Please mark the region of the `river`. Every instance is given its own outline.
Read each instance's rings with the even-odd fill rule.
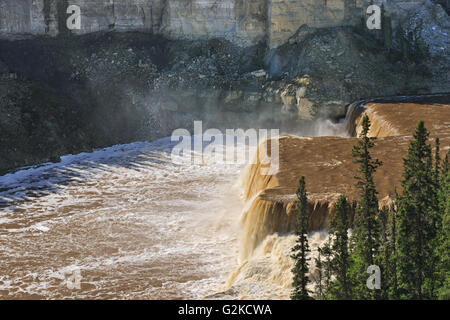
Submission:
[[[244,207],[240,194],[239,176],[245,165],[216,163],[203,159],[204,163],[187,162],[175,164],[171,158],[171,151],[177,143],[165,138],[152,142],[139,142],[114,146],[89,153],[62,156],[60,163],[48,163],[20,169],[0,177],[0,299],[190,299],[213,298],[288,298],[291,278],[290,269],[292,262],[288,254],[294,238],[288,235],[271,235],[247,261],[239,261],[240,239],[240,216]],[[326,134],[329,126],[334,133],[337,129],[329,122],[318,126],[321,134]],[[320,243],[325,238],[322,233],[311,234],[311,240]],[[238,150],[249,146],[237,145]]]

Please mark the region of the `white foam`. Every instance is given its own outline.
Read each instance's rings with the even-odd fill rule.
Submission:
[[[63,156],[60,163],[47,163],[37,166],[23,168],[0,178],[0,204],[4,207],[0,216],[0,272],[7,272],[5,281],[0,281],[0,290],[5,290],[13,297],[25,297],[32,294],[38,294],[50,298],[61,298],[69,294],[81,298],[110,297],[161,298],[178,297],[181,292],[185,298],[201,298],[225,282],[229,272],[233,270],[237,248],[238,219],[241,209],[240,198],[233,196],[233,187],[243,165],[217,164],[209,160],[201,165],[189,163],[176,165],[171,162],[170,151],[174,144],[168,137],[151,143],[139,142],[102,149],[89,153]],[[70,273],[69,267],[78,267],[89,289],[67,293],[64,275]],[[22,262],[13,273],[9,273],[9,264],[17,263],[18,259]],[[154,282],[167,287],[167,291],[161,290]]]

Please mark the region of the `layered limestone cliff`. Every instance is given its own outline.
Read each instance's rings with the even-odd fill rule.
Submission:
[[[222,0],[69,0],[1,0],[0,5],[0,35],[7,37],[21,36],[26,34],[37,35],[55,35],[68,32],[79,34],[108,30],[129,31],[145,31],[164,35],[176,39],[201,39],[224,38],[240,45],[246,46],[266,40],[270,47],[276,47],[286,42],[303,25],[315,28],[354,25],[359,24],[369,4],[367,0]],[[406,11],[419,7],[423,0],[406,1],[395,0],[385,3],[395,19],[400,19]],[[67,9],[69,5],[78,5],[81,10],[81,29],[68,31],[66,21],[69,16]]]
[[[221,37],[244,45],[261,41],[264,37],[266,16],[266,0],[251,1],[227,0],[222,1],[210,0],[119,0],[110,0],[106,1],[96,0],[75,0],[71,1],[63,0],[1,0],[0,5],[0,32],[3,36],[26,35],[55,35],[69,32],[66,25],[66,20],[71,15],[66,12],[69,5],[79,5],[81,12],[81,29],[76,29],[69,31],[75,34],[82,34],[100,31],[114,30],[119,31],[143,31],[162,34],[177,39],[200,39]]]
[[[244,197],[247,202],[247,206],[242,216],[245,232],[241,258],[245,259],[267,235],[277,232],[288,232],[294,229],[296,220],[295,213],[296,190],[300,176],[306,176],[309,206],[309,230],[318,230],[328,227],[333,211],[334,203],[341,194],[346,195],[351,202],[359,198],[354,178],[358,168],[351,156],[353,147],[358,138],[322,137],[313,138],[284,135],[277,138],[279,145],[279,171],[272,175],[263,175],[260,170],[264,161],[258,161],[253,165],[248,166],[242,177],[244,188]],[[430,132],[430,139],[439,136],[441,141],[441,151],[443,156],[450,147],[450,106],[447,96],[446,103],[427,104],[407,103],[371,103],[363,106],[356,116],[350,114],[349,118],[355,121],[356,131],[360,132],[360,122],[363,115],[367,113],[372,123],[370,135],[378,138],[371,155],[383,161],[383,165],[376,172],[375,181],[379,194],[380,206],[391,204],[395,185],[399,191],[403,167],[402,158],[406,155],[410,138],[418,120],[423,119]]]

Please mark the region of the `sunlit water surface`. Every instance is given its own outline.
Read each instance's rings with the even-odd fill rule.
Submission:
[[[0,298],[7,299],[36,298],[67,298],[138,299],[201,298],[223,290],[226,281],[237,262],[239,218],[242,205],[236,183],[243,165],[205,164],[173,164],[170,153],[174,144],[167,138],[151,143],[142,142],[115,146],[90,153],[62,157],[61,163],[28,168],[0,177]],[[76,280],[78,272],[81,277],[78,289]]]
[[[88,153],[63,156],[58,164],[49,163],[23,169],[0,177],[0,299],[186,299],[217,298],[288,299],[292,281],[290,252],[295,236],[275,234],[268,236],[246,261],[239,261],[240,235],[240,216],[245,205],[240,198],[239,176],[244,164],[215,163],[215,152],[205,157],[199,162],[172,162],[171,152],[177,143],[166,138],[151,142],[139,142],[107,148]],[[344,125],[325,120],[315,122],[311,135],[346,135]],[[326,233],[318,232],[310,234],[312,255],[316,255],[317,248],[327,237]],[[248,163],[256,149],[236,143],[235,152],[245,152]]]

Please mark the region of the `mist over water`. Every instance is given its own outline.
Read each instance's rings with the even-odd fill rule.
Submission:
[[[290,234],[282,234],[278,233],[267,236],[247,258],[241,262],[239,266],[231,275],[227,283],[227,290],[222,293],[220,297],[227,298],[254,299],[290,299],[292,279],[292,269],[294,266],[294,260],[290,257],[292,253],[291,250],[295,243],[297,236]],[[309,234],[308,239],[311,251],[309,257],[311,258],[309,266],[311,282],[308,287],[311,291],[315,285],[314,280],[316,275],[314,258],[318,257],[318,249],[324,242],[328,240],[328,234],[324,231],[316,231]]]
[[[59,164],[49,163],[23,169],[0,177],[0,299],[42,298],[108,299],[239,298],[288,298],[291,279],[290,269],[292,262],[288,255],[294,237],[287,235],[269,235],[246,261],[238,261],[241,239],[240,216],[245,205],[240,198],[239,178],[244,164],[216,164],[210,160],[198,165],[192,163],[174,164],[169,156],[176,143],[166,138],[152,142],[139,142],[102,149],[91,153],[64,156]],[[300,130],[309,135],[338,135],[343,126],[325,120]],[[75,269],[81,271],[80,289],[68,289]],[[325,236],[319,233],[312,236],[313,245],[322,242]]]

